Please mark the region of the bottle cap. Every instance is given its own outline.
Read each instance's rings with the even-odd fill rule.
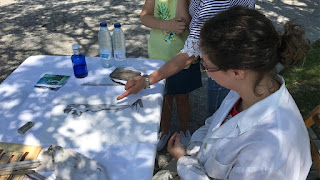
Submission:
[[[101,22],[100,25],[100,27],[107,27],[107,23],[105,22]]]
[[[121,26],[121,24],[119,23],[115,23],[114,26],[116,28],[120,28]]]
[[[72,47],[72,49],[79,49],[79,45],[77,44],[73,44]]]

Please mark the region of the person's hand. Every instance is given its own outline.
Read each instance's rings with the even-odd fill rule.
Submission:
[[[188,28],[188,24],[186,23],[185,22],[182,18],[176,18],[166,21],[167,23],[167,27],[166,29],[177,34],[181,34],[182,33]]]
[[[126,97],[131,94],[135,94],[137,93],[146,87],[146,81],[145,77],[142,76],[138,76],[133,79],[131,79],[126,83],[125,88],[126,92],[125,92],[119,96],[118,95],[117,100],[124,99],[122,98]]]
[[[186,150],[183,144],[181,143],[180,138],[180,134],[176,132],[173,136],[169,139],[167,149],[171,156],[172,156],[176,159],[178,160],[181,157],[185,155],[186,155]]]

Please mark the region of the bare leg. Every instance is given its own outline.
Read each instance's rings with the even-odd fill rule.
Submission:
[[[161,129],[161,132],[162,136],[169,133],[170,127],[171,118],[173,106],[173,100],[174,96],[172,95],[168,95],[164,97],[163,104],[161,119],[160,125]]]
[[[190,103],[189,98],[189,94],[179,94],[175,95],[176,105],[177,103],[177,109],[180,126],[180,130],[184,132],[185,134],[188,129],[188,123],[190,119],[191,106]]]

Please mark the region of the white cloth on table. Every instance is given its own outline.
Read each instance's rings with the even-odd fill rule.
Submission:
[[[312,163],[310,152],[310,146],[308,134],[299,110],[290,94],[286,88],[283,78],[279,75],[279,81],[282,84],[279,90],[233,117],[221,126],[220,125],[240,97],[236,92],[230,91],[217,112],[206,120],[206,124],[195,132],[192,137],[187,150],[193,156],[185,156],[180,158],[178,162],[177,168],[179,176],[184,180],[195,179],[199,180],[212,178],[215,179],[235,179],[239,180],[258,179],[301,180],[306,178]]]
[[[54,174],[47,179],[66,180],[85,180],[89,179],[102,180],[109,180],[107,173],[103,166],[102,166],[97,162],[71,149],[65,149],[60,146],[51,145],[48,150],[41,153],[39,157],[42,161],[41,166],[37,168],[37,171],[54,171]]]
[[[98,57],[85,57],[89,73],[86,78],[79,79],[74,77],[70,56],[42,56],[32,56],[27,59],[11,74],[0,85],[0,101],[4,103],[0,104],[0,141],[14,143],[47,147],[54,144],[74,150],[104,166],[110,179],[114,180],[125,179],[151,179],[153,174],[157,138],[163,98],[164,81],[152,85],[150,89],[142,91],[120,101],[116,101],[116,97],[125,91],[123,86],[82,86],[86,83],[109,83],[101,80],[109,75],[114,68],[102,68]],[[51,114],[61,107],[68,105],[70,101],[94,105],[98,104],[119,105],[132,105],[138,99],[142,100],[144,106],[135,106],[117,111],[99,111],[95,117],[92,111],[84,112],[76,124],[73,118],[57,119],[61,117],[70,116],[74,114]],[[67,83],[57,91],[52,91],[45,89],[34,88],[34,84],[45,74],[71,75]],[[164,64],[163,60],[128,58],[128,69],[135,70],[144,70],[144,74],[149,74]],[[18,133],[17,129],[29,121],[35,122],[35,126],[23,135]],[[94,116],[94,119],[88,119],[88,123],[81,121],[86,117]],[[102,124],[94,124],[97,120]],[[104,115],[104,120],[100,119]]]

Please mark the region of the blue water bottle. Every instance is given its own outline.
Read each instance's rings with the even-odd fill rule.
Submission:
[[[85,56],[81,54],[80,55],[79,46],[78,44],[73,44],[72,47],[74,53],[71,57],[71,58],[73,65],[74,75],[78,78],[83,78],[87,76],[88,74],[85,58]]]

